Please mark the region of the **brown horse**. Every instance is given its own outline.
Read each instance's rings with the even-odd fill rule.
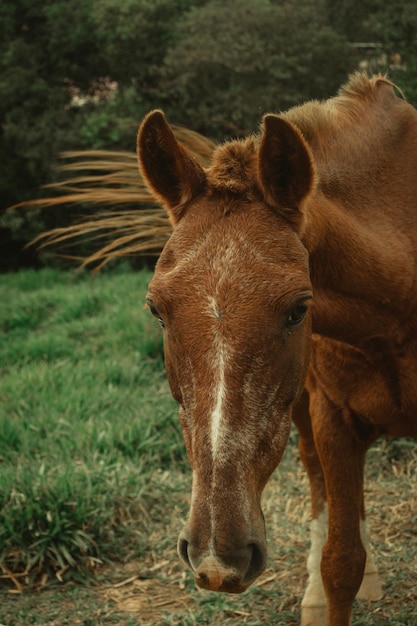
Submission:
[[[348,626],[355,595],[375,600],[382,591],[369,550],[363,499],[363,471],[367,448],[381,435],[417,436],[417,111],[398,96],[388,79],[356,74],[335,98],[323,103],[311,102],[279,116],[266,115],[260,135],[222,145],[214,153],[210,167],[204,169],[176,140],[162,113],[154,110],[143,122],[138,137],[140,167],[150,188],[169,213],[174,230],[161,255],[149,288],[148,305],[163,327],[166,369],[173,395],[179,404],[180,420],[193,477],[190,513],[178,543],[180,557],[195,575],[198,586],[212,590],[241,593],[264,570],[266,559],[265,529],[261,506],[262,490],[282,455],[293,419],[299,430],[301,456],[310,477],[312,502],[311,551],[308,561],[309,581],[302,605],[303,625]]]

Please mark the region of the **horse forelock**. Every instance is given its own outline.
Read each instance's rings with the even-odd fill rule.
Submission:
[[[214,152],[211,166],[206,171],[208,183],[212,189],[222,192],[230,192],[232,195],[246,193],[253,191],[259,187],[257,168],[258,158],[257,139],[254,137],[249,137],[243,140],[237,140],[226,143],[218,147]]]

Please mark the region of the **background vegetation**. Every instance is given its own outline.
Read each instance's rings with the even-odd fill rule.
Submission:
[[[417,101],[417,10],[414,0],[387,3],[380,0],[234,0],[71,0],[4,0],[0,6],[0,219],[1,270],[41,263],[32,251],[22,252],[22,245],[39,232],[78,218],[81,208],[5,212],[6,207],[38,196],[41,185],[52,181],[58,153],[67,149],[123,149],[134,151],[137,124],[151,107],[164,107],[171,122],[182,124],[218,140],[255,130],[264,111],[279,111],[311,98],[324,98],[333,95],[350,72],[359,66],[378,71],[389,71],[413,103]]]

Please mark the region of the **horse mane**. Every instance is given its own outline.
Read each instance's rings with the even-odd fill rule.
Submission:
[[[300,131],[315,153],[325,150],[329,143],[334,143],[337,134],[357,123],[377,100],[381,85],[396,87],[386,77],[380,74],[369,78],[364,72],[356,72],[334,97],[324,101],[314,100],[292,108],[280,116],[295,125]],[[229,141],[219,146],[214,150],[210,167],[206,170],[209,183],[213,188],[233,194],[247,192],[256,189],[258,183],[257,174],[257,151],[262,130],[259,135],[253,135],[245,138]],[[390,88],[389,97],[393,95]]]
[[[352,75],[347,83],[340,88],[336,96],[324,101],[313,100],[292,108],[282,114],[283,117],[297,126],[304,136],[306,140],[313,148],[342,129],[360,120],[365,112],[376,102],[381,86],[385,85],[396,89],[395,85],[385,76],[381,74],[370,77],[365,72],[357,72]]]

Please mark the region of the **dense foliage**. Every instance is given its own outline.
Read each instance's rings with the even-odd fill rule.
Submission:
[[[331,97],[352,70],[359,67],[380,71],[388,70],[412,102],[417,101],[417,9],[413,0],[401,0],[390,4],[376,0],[245,0],[77,0],[4,0],[0,6],[0,191],[0,243],[3,252],[1,269],[14,266],[22,261],[22,256],[13,257],[12,239],[20,246],[38,232],[70,219],[62,210],[44,212],[5,212],[6,207],[36,196],[41,186],[52,180],[58,153],[66,149],[102,148],[134,150],[136,130],[139,120],[152,107],[163,107],[171,121],[185,125],[217,139],[253,131],[265,111],[282,110],[307,99]]]

